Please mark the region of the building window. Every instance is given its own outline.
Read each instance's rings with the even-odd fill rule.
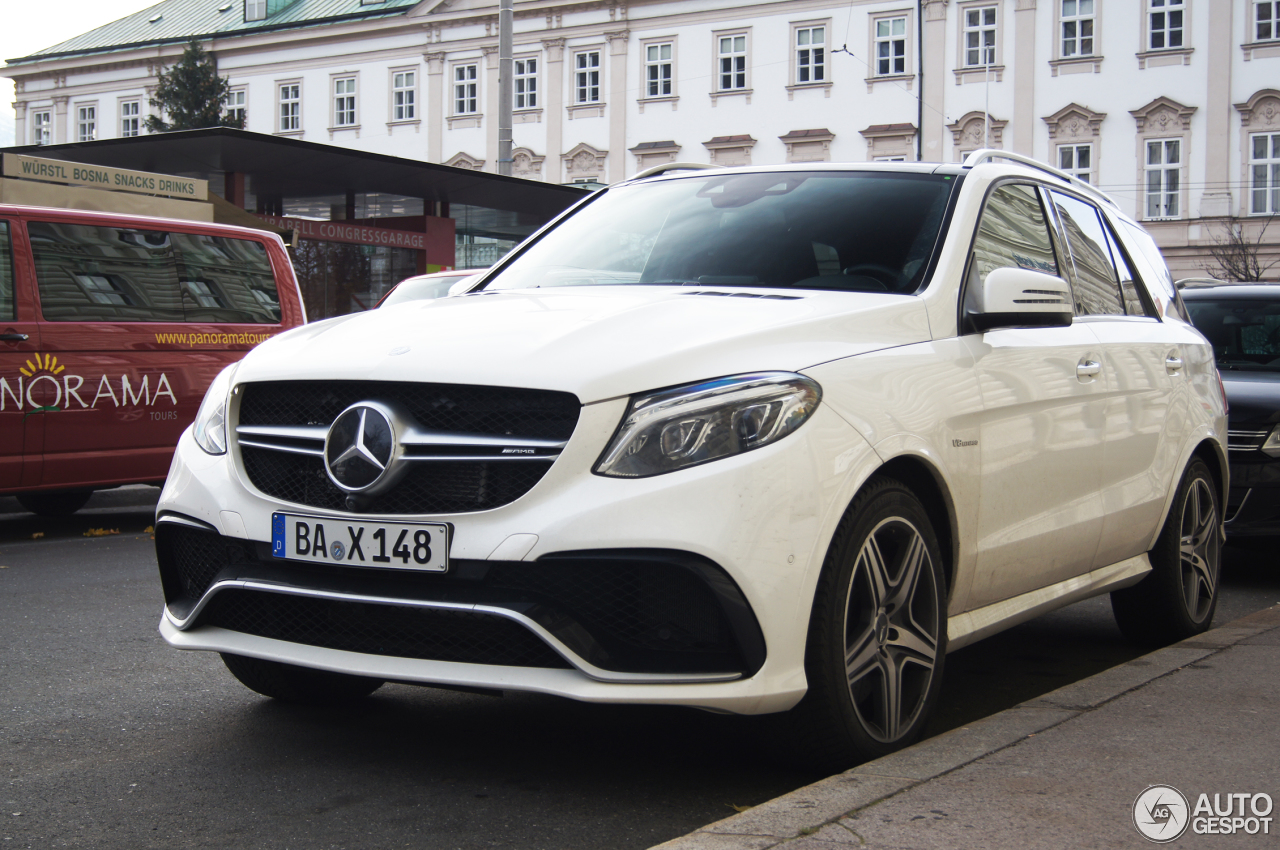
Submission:
[[[515,59],[513,63],[514,99],[514,109],[532,109],[538,106],[537,78],[538,70],[538,61],[535,57],[526,59]]]
[[[825,27],[817,26],[796,29],[796,84],[801,84],[825,81]]]
[[[672,82],[673,78],[673,43],[646,44],[645,63],[646,97],[665,97],[673,94]]]
[[[90,105],[77,107],[77,141],[82,142],[96,140],[96,106]]]
[[[356,125],[356,79],[352,77],[334,79],[334,127],[351,127]]]
[[[394,121],[406,121],[416,119],[416,71],[399,71],[392,74],[393,113],[392,117]]]
[[[1184,47],[1184,0],[1149,0],[1149,49],[1154,50]]]
[[[478,114],[478,64],[466,64],[455,66],[454,71],[454,115]]]
[[[1257,0],[1254,4],[1255,22],[1255,28],[1254,33],[1256,41],[1268,41],[1280,38],[1280,34],[1277,30],[1277,26],[1280,22],[1276,19],[1280,13],[1280,3],[1275,0]]]
[[[1147,151],[1145,166],[1146,182],[1146,219],[1177,218],[1180,214],[1179,207],[1181,151],[1181,140],[1177,139],[1149,140],[1146,145]]]
[[[40,146],[52,144],[52,113],[49,111],[38,111],[33,114],[33,131],[32,140],[35,145]]]
[[[244,17],[245,21],[259,21],[264,20],[267,16],[267,0],[245,0],[244,5]]]
[[[1080,56],[1091,56],[1094,51],[1094,0],[1061,0],[1061,58],[1068,58]]]
[[[1058,149],[1059,169],[1085,182],[1092,183],[1092,144],[1077,144],[1075,145],[1060,145]]]
[[[718,86],[720,91],[746,90],[747,85],[747,38],[745,34],[718,36]]]
[[[575,104],[591,104],[600,102],[600,51],[587,51],[575,54],[574,100]]]
[[[874,49],[875,53],[875,73],[882,76],[906,74],[906,35],[907,21],[905,17],[882,18],[875,21]]]
[[[980,67],[996,64],[996,20],[997,8],[993,6],[966,9],[964,15],[964,42],[965,46],[964,63],[965,67]]]
[[[300,131],[300,110],[301,106],[300,93],[300,84],[296,83],[279,85],[279,101],[280,107],[279,114],[280,118],[279,127],[280,132],[293,132]]]
[[[1280,213],[1280,133],[1252,134],[1250,163],[1251,181],[1251,213],[1272,215]]]
[[[120,137],[125,138],[138,136],[140,132],[140,101],[125,101],[120,103]]]
[[[226,114],[227,118],[243,127],[247,126],[247,92],[244,88],[230,91],[226,105]]]

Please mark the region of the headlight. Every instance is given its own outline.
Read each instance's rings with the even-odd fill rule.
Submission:
[[[728,377],[633,397],[620,428],[594,469],[597,474],[613,477],[636,478],[666,473],[763,447],[792,433],[811,416],[821,399],[821,388],[815,381],[795,373],[758,373]]]
[[[1260,448],[1262,452],[1271,457],[1280,457],[1280,425],[1276,425],[1271,431],[1267,438]]]
[[[208,454],[221,455],[227,451],[227,435],[226,424],[227,402],[232,379],[239,363],[234,363],[222,370],[212,382],[202,402],[193,425],[193,436],[198,445]]]

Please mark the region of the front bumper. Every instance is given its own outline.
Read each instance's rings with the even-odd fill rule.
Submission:
[[[1251,451],[1248,460],[1233,458],[1230,467],[1231,483],[1225,515],[1227,519],[1225,528],[1229,537],[1263,536],[1280,535],[1280,459],[1272,459],[1257,451]]]
[[[588,405],[562,456],[533,490],[510,505],[476,513],[418,517],[453,525],[449,575],[410,575],[392,570],[328,568],[270,558],[270,513],[299,507],[265,498],[248,485],[236,453],[210,458],[184,434],[158,507],[157,546],[167,597],[160,632],[174,647],[228,652],[390,680],[469,687],[531,690],[591,701],[679,704],[744,713],[784,711],[806,690],[803,665],[809,610],[827,542],[838,518],[830,507],[847,479],[876,464],[874,453],[843,420],[823,408],[797,433],[764,449],[665,476],[639,480],[608,479],[588,472],[619,421],[625,400]],[[178,566],[174,535],[204,535],[220,553],[193,583]]]

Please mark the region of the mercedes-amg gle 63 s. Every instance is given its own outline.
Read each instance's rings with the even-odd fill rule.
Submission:
[[[937,700],[946,653],[1056,607],[1108,592],[1121,629],[1136,641],[1172,641],[1208,629],[1216,605],[1227,467],[1225,405],[1212,349],[1190,322],[1153,240],[1105,195],[1068,175],[1013,154],[981,150],[962,164],[820,164],[648,173],[593,194],[527,240],[462,294],[317,322],[269,340],[218,376],[180,445],[159,504],[156,540],[165,604],[159,631],[174,648],[215,651],[248,688],[285,701],[364,697],[385,681],[463,688],[528,690],[597,702],[675,704],[745,714],[788,713],[803,745],[825,764],[847,765],[912,743]]]

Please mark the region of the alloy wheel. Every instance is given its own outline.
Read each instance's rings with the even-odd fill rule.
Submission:
[[[909,732],[923,709],[937,667],[939,639],[943,616],[936,576],[927,546],[916,526],[901,517],[889,517],[878,524],[864,540],[854,565],[845,607],[844,628],[845,669],[854,710],[867,734],[882,743],[892,743]]]
[[[1219,574],[1221,541],[1219,537],[1215,502],[1209,483],[1203,478],[1195,478],[1184,499],[1180,528],[1180,571],[1183,598],[1187,615],[1197,623],[1202,622],[1212,608]]]

